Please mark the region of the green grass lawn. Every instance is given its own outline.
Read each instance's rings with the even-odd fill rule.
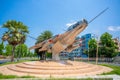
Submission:
[[[103,66],[109,67],[113,69],[113,71],[107,73],[103,73],[103,75],[114,74],[120,75],[120,66],[116,66],[107,64],[100,64]]]
[[[7,79],[20,78],[35,78],[32,76],[25,76],[19,77],[15,75],[6,75],[0,74],[0,79]]]

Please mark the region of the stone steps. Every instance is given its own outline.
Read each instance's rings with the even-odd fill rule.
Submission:
[[[76,66],[72,65],[73,66],[68,65],[64,66],[49,66],[45,65],[47,66],[43,65],[45,66],[42,65],[38,66],[25,64],[23,63],[20,64],[15,66],[17,67],[31,69],[36,69],[49,70],[63,70],[76,69],[82,69],[92,67],[94,65],[87,65],[89,64],[84,65],[80,65]]]
[[[46,74],[79,74],[88,73],[92,71],[92,72],[98,70],[102,69],[98,67],[87,68],[87,71],[86,69],[82,69],[68,70],[43,70],[29,69],[21,68],[13,66],[9,67],[8,68],[8,69],[19,72],[27,73],[38,74],[43,74],[41,75]]]
[[[55,62],[56,63],[53,63],[57,65],[53,65],[45,64],[45,62],[43,66],[43,63],[41,63],[37,64],[37,67],[36,64],[30,64],[32,63],[27,62],[29,63],[22,63],[18,65],[19,64],[10,66],[9,65],[8,69],[11,70],[18,72],[26,73],[37,74],[42,74],[40,75],[47,74],[56,74],[60,75],[67,74],[79,74],[88,73],[92,71],[93,72],[98,71],[96,70],[101,70],[102,68],[96,65],[93,66],[92,64],[81,65],[77,65],[77,62],[76,65],[72,64],[73,65],[67,65],[63,64],[65,65],[60,65],[60,66],[56,64],[60,64]]]
[[[50,63],[49,61],[49,63],[43,62],[42,63],[34,62],[36,63],[32,62],[25,62],[22,64],[33,66],[39,66],[40,68],[40,66],[44,67],[48,66],[46,67],[67,67],[65,66],[69,67],[78,66],[82,66],[80,67],[89,65],[91,64],[87,64],[82,62],[77,62],[71,63],[71,61],[69,61],[65,63],[58,62],[54,62]]]
[[[56,77],[62,77],[77,76],[92,75],[100,74],[106,72],[111,71],[111,69],[109,69],[109,68],[97,65],[90,64],[82,62],[70,61],[65,62],[47,61],[49,62],[45,61],[44,62],[38,61],[33,61],[31,62],[27,62],[15,64],[11,64],[10,66],[6,66],[6,69],[4,69],[6,73],[4,73],[6,74],[10,74],[14,75],[14,74],[19,76],[22,75],[27,75],[40,77],[44,76],[45,77],[51,77],[49,76]],[[6,72],[11,72],[9,73]]]

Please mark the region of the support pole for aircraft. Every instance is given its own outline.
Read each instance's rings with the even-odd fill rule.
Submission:
[[[60,60],[59,53],[54,53],[53,51],[52,56],[52,60],[59,61]]]

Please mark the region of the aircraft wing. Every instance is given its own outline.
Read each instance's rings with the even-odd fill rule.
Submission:
[[[43,42],[41,42],[37,44],[36,45],[29,48],[30,50],[35,49],[41,47],[42,47],[43,44],[45,44],[44,40]]]

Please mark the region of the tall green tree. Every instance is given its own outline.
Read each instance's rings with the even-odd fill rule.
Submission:
[[[115,50],[117,47],[113,40],[112,39],[112,35],[107,32],[105,32],[105,33],[101,35],[100,40],[102,45],[101,48],[102,52],[101,50],[101,54],[105,56],[105,57],[109,57],[109,58],[113,57],[113,56],[115,52]]]
[[[0,54],[1,56],[4,52],[3,53],[4,47],[4,45],[2,41],[0,44]]]
[[[30,52],[30,51],[27,46],[26,44],[20,44],[16,47],[16,51],[15,49],[17,60],[18,60],[22,57],[30,57],[34,56],[34,53]],[[19,53],[20,53],[20,54],[19,55]]]
[[[48,39],[52,37],[53,35],[51,31],[45,30],[47,31],[42,32],[38,37],[36,43],[36,44],[43,41]],[[45,51],[43,52],[39,52],[39,48],[37,49],[35,49],[35,53],[39,54],[37,55],[41,57],[41,59],[46,59],[41,56],[44,56],[45,58]]]
[[[20,58],[21,57],[27,57],[28,52],[28,48],[27,45],[23,44],[19,44],[16,48],[15,53],[16,51],[16,57]]]
[[[96,54],[97,42],[95,39],[90,39],[88,43],[89,47],[89,57],[96,57]]]
[[[5,51],[4,55],[6,56],[10,56],[12,53],[11,54],[12,50],[12,46],[8,44],[5,46]]]
[[[12,44],[12,54],[11,61],[14,61],[14,55],[15,49],[17,45],[22,43],[25,42],[26,38],[26,34],[30,31],[28,31],[28,27],[22,23],[23,22],[12,20],[7,21],[6,23],[4,23],[2,27],[5,28],[7,28],[7,30],[3,35],[2,39],[3,41],[7,41],[11,46]]]

